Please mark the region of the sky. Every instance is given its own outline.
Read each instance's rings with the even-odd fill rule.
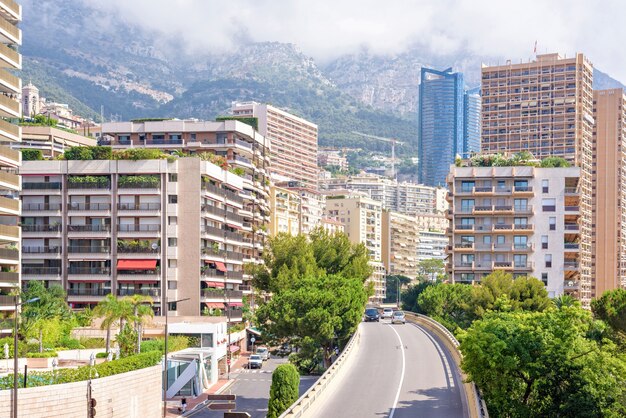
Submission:
[[[626,2],[618,0],[524,0],[520,1],[464,0],[215,0],[81,0],[106,13],[119,13],[129,23],[152,31],[166,39],[185,41],[178,43],[189,53],[226,52],[244,42],[276,41],[296,44],[304,53],[323,63],[342,55],[366,49],[376,55],[394,55],[415,47],[434,55],[466,54],[510,59],[514,62],[531,59],[536,41],[538,53],[557,52],[570,56],[577,52],[584,52],[597,67],[626,83],[626,56],[621,49],[621,43],[626,37]]]

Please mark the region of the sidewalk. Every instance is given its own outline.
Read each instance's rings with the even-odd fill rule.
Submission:
[[[187,411],[185,416],[190,415],[190,413],[195,407],[202,408],[206,403],[208,394],[217,394],[227,392],[229,388],[234,381],[234,374],[237,373],[246,366],[250,353],[245,352],[234,363],[231,367],[231,371],[230,380],[227,379],[227,374],[220,375],[220,379],[202,394],[196,398],[187,397]],[[167,402],[167,417],[170,418],[179,417],[183,415],[178,409],[180,406],[180,397],[175,397]]]

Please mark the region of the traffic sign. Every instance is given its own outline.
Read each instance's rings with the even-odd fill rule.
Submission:
[[[253,344],[256,340],[255,337],[251,337],[250,340]]]
[[[224,412],[224,418],[250,418],[251,416],[249,413],[245,412]]]
[[[210,394],[208,395],[207,396],[207,401],[235,401],[236,399],[236,395],[234,394]]]
[[[209,410],[232,410],[236,409],[236,405],[233,401],[228,403],[217,403],[209,404],[208,407]]]

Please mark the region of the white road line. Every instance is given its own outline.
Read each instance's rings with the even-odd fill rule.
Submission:
[[[405,374],[405,363],[406,365],[404,345],[399,334],[392,325],[391,328],[397,336],[400,343],[400,347],[402,354],[402,370],[400,380],[397,391],[391,411],[389,418],[393,418],[399,398],[402,387]]]
[[[412,324],[417,328],[432,342],[439,354],[443,362],[445,371],[447,376],[448,384],[451,388],[455,388],[454,379],[452,374],[452,370],[450,366],[446,355],[444,351],[438,341],[433,338],[432,336],[419,326],[415,324]]]

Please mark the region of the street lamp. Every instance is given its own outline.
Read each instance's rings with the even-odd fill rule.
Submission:
[[[17,418],[18,416],[17,409],[18,411],[18,322],[19,324],[18,308],[22,305],[38,301],[41,298],[36,297],[20,303],[19,300],[19,294],[15,294],[15,309],[14,313],[15,317],[14,326],[14,365],[13,372],[14,370],[13,393],[13,418]]]
[[[163,310],[165,318],[165,339],[164,370],[163,395],[163,418],[167,417],[166,416],[166,402],[167,398],[166,391],[167,393],[168,375],[168,365],[167,361],[168,357],[168,313],[169,303],[177,303],[189,300],[191,298],[185,298],[169,302],[166,295],[165,300],[164,308]]]

